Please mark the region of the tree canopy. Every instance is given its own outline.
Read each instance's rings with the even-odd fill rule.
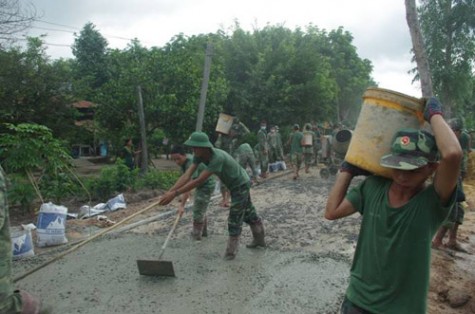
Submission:
[[[429,61],[434,92],[448,109],[448,114],[465,117],[469,125],[474,126],[473,105],[475,101],[475,83],[473,75],[474,71],[475,47],[475,1],[471,0],[466,1],[444,0],[421,0],[418,12],[422,34]]]
[[[170,138],[173,144],[183,142],[195,128],[203,73],[206,45],[210,42],[214,48],[212,57],[203,130],[213,135],[219,112],[226,112],[237,116],[251,128],[256,128],[260,120],[265,119],[271,124],[288,125],[296,123],[331,121],[354,125],[360,108],[361,96],[366,88],[374,83],[371,77],[371,61],[359,58],[350,33],[341,28],[328,32],[312,25],[302,29],[292,30],[280,25],[270,26],[245,32],[238,24],[227,34],[221,31],[193,36],[178,34],[163,47],[146,48],[137,40],[132,40],[125,49],[110,49],[106,40],[92,23],[87,23],[76,36],[72,49],[74,58],[51,61],[47,55],[41,38],[30,38],[27,50],[16,48],[0,51],[0,79],[4,84],[0,85],[1,116],[4,121],[11,123],[31,122],[42,123],[53,131],[54,135],[73,143],[77,142],[80,132],[82,141],[87,130],[65,132],[74,127],[74,115],[70,104],[75,101],[86,100],[96,103],[94,128],[89,140],[107,139],[116,147],[120,147],[123,139],[127,137],[137,138],[139,134],[137,106],[137,85],[142,89],[147,135],[154,138],[158,132]]]

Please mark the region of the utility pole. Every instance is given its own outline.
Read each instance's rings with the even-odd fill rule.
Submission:
[[[197,118],[196,131],[201,131],[203,123],[205,108],[206,99],[209,79],[212,52],[213,48],[211,43],[208,43],[206,49],[205,56],[204,71],[202,84],[201,89],[200,100]]]
[[[141,173],[146,173],[148,169],[148,154],[146,138],[145,120],[143,106],[143,101],[142,96],[141,85],[137,86],[138,98],[138,103],[137,101],[140,127],[141,137],[141,151],[140,153],[142,157],[141,159],[140,170],[141,168]]]

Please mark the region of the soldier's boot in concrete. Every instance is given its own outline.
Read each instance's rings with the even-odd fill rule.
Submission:
[[[265,233],[262,221],[259,220],[258,222],[250,224],[251,231],[253,236],[253,241],[249,244],[245,246],[248,248],[256,248],[261,247],[265,248],[266,246],[265,237]]]
[[[229,260],[233,260],[236,256],[238,250],[239,244],[239,240],[240,236],[229,236],[227,246],[224,257],[224,259]]]
[[[202,237],[206,237],[208,236],[207,227],[207,217],[205,217],[204,220],[203,224]]]
[[[202,239],[202,234],[204,223],[200,223],[195,221],[193,221],[193,224],[192,237],[194,240],[199,241]]]
[[[22,290],[19,291],[22,301],[22,309],[21,314],[38,314],[40,313],[41,303],[39,299],[35,296],[34,296],[27,292]]]

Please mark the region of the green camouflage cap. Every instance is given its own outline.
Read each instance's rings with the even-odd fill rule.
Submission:
[[[189,138],[184,144],[191,147],[196,147],[213,148],[213,146],[208,137],[206,133],[197,131],[193,132]]]
[[[380,158],[380,165],[384,167],[405,170],[413,170],[424,166],[429,162],[435,162],[437,159],[437,148],[434,136],[428,132],[423,130],[409,129],[402,129],[397,132],[394,137],[391,148],[391,153]]]

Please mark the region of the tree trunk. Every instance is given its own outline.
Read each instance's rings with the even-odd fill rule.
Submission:
[[[418,19],[415,0],[405,0],[406,12],[406,18],[409,28],[418,71],[420,79],[421,85],[422,97],[429,97],[433,96],[433,91],[431,78],[429,64],[427,56],[425,49],[423,40]]]

